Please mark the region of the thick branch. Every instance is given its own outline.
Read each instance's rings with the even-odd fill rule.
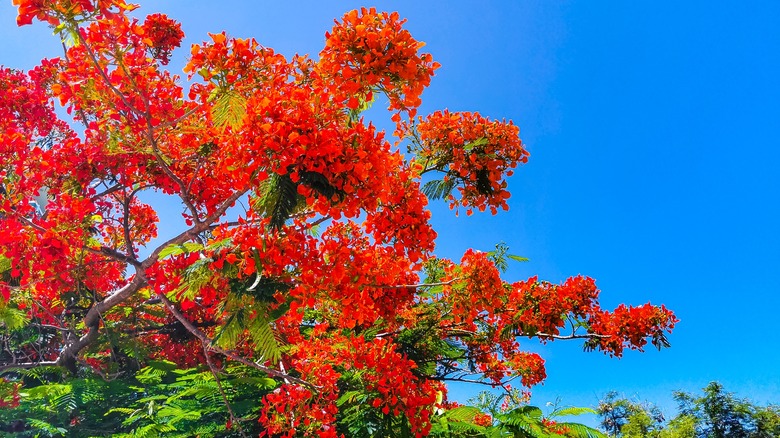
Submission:
[[[231,359],[261,371],[271,376],[284,379],[287,381],[308,387],[312,389],[316,389],[315,385],[277,370],[260,365],[232,352],[223,349],[213,344],[210,338],[201,331],[178,310],[173,303],[163,294],[156,294],[159,298],[166,306],[171,313],[190,333],[201,341],[205,345],[207,345],[209,350],[219,353]]]
[[[4,374],[4,373],[19,369],[29,369],[44,366],[55,366],[60,365],[54,361],[42,361],[40,362],[18,363],[0,366],[0,374]]]
[[[83,320],[87,332],[77,340],[65,346],[58,358],[53,364],[64,366],[72,372],[76,372],[76,359],[80,351],[96,340],[99,334],[99,328],[102,314],[126,300],[147,285],[145,271],[157,261],[162,250],[172,244],[179,244],[195,238],[199,234],[209,229],[211,224],[220,218],[233,203],[246,193],[247,188],[235,193],[223,202],[223,204],[203,221],[167,241],[158,247],[142,262],[109,248],[102,248],[98,250],[89,250],[99,252],[132,265],[135,269],[135,275],[131,281],[102,300],[94,304],[88,311]],[[241,358],[228,352],[223,352],[229,357],[259,369],[260,366],[248,361],[242,362]],[[297,378],[301,384],[311,385]],[[271,370],[264,367],[260,367],[264,370]]]
[[[98,337],[101,314],[105,312],[124,301],[146,285],[146,278],[142,271],[137,271],[133,280],[90,308],[82,321],[87,329],[87,333],[74,342],[66,346],[60,354],[55,363],[66,367],[72,372],[75,372],[76,357],[80,351],[94,341]]]
[[[166,247],[183,243],[194,238],[199,234],[212,228],[212,223],[219,219],[232,204],[247,192],[247,188],[235,193],[230,197],[224,201],[222,205],[204,220],[191,228],[170,239],[157,247],[141,264],[141,267],[145,269],[153,265],[158,259],[159,255]]]

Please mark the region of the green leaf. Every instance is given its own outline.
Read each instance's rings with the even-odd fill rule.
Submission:
[[[44,431],[53,436],[65,436],[67,430],[60,427],[56,427],[51,424],[41,420],[31,418],[26,420],[28,425],[29,425],[35,430]]]
[[[248,329],[251,337],[255,343],[258,353],[264,360],[268,360],[272,363],[277,363],[281,358],[281,348],[275,336],[270,322],[260,317],[256,317]]]
[[[65,30],[68,23],[66,22],[62,23],[61,23],[54,28],[53,33],[55,35],[59,34],[60,33],[64,30]]]
[[[169,372],[166,370],[164,370],[150,366],[146,366],[137,372],[135,376],[137,380],[143,384],[150,385],[158,384],[162,382],[162,378]]]
[[[558,426],[569,429],[567,436],[574,438],[607,438],[609,436],[600,431],[591,427],[576,423],[558,423]]]
[[[533,406],[523,406],[509,412],[508,415],[515,417],[518,416],[526,416],[533,419],[542,419],[543,413],[541,409],[537,407]]]
[[[481,412],[478,408],[470,406],[460,406],[444,413],[443,416],[448,419],[458,421],[472,423],[476,415],[480,414]]]
[[[597,411],[591,408],[585,407],[567,407],[555,411],[549,416],[553,417],[570,416],[574,416],[586,414],[597,414]]]
[[[0,303],[0,325],[4,325],[9,330],[16,330],[25,327],[30,320],[27,313],[16,308],[8,306],[4,303]]]
[[[245,314],[243,309],[238,309],[230,316],[218,332],[214,337],[211,342],[215,345],[225,348],[230,349],[234,348],[238,342],[241,334],[243,333],[245,325]]]
[[[365,391],[356,390],[348,391],[341,395],[336,402],[336,405],[340,407],[346,404],[351,404],[355,402],[360,395],[365,395]]]
[[[297,190],[298,184],[292,181],[289,175],[283,175],[271,174],[269,178],[263,181],[258,192],[258,196],[253,204],[253,208],[259,213],[271,219],[269,226],[273,229],[280,229],[302,202],[304,198],[298,194]]]
[[[488,144],[488,139],[485,137],[483,137],[478,139],[464,145],[463,148],[465,151],[469,152],[475,148],[476,147],[483,146],[487,144]]]
[[[514,260],[520,262],[526,262],[530,261],[530,259],[525,257],[515,255],[507,254],[506,257],[512,260]]]
[[[176,255],[198,251],[202,250],[204,247],[203,245],[195,242],[186,242],[181,244],[172,244],[168,246],[161,250],[158,257],[161,259],[169,256]]]
[[[129,408],[117,407],[116,408],[112,408],[107,411],[103,416],[107,416],[113,413],[120,413],[124,414],[128,416],[133,415],[137,410]]]
[[[180,287],[173,291],[173,293],[168,296],[182,294],[176,298],[192,299],[197,295],[201,288],[208,284],[213,279],[214,275],[210,267],[212,260],[207,258],[200,258],[187,267],[184,271],[184,282]]]
[[[159,370],[166,372],[171,372],[177,369],[178,365],[173,362],[165,360],[150,360],[146,362],[148,368]]]
[[[456,185],[456,181],[453,179],[445,179],[441,180],[433,180],[425,183],[422,188],[422,192],[431,200],[436,200],[445,198],[451,194]]]
[[[0,256],[0,273],[3,273],[11,269],[12,265],[11,260],[1,255]]]
[[[239,377],[234,380],[236,384],[241,384],[252,385],[260,388],[267,389],[272,389],[276,387],[278,383],[277,381],[271,378],[265,377],[252,377],[248,376],[246,377]]]
[[[246,112],[246,99],[235,91],[227,90],[216,101],[211,111],[213,121],[216,127],[222,127],[228,126],[235,130],[241,126]]]

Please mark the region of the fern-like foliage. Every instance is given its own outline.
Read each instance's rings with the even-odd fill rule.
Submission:
[[[422,188],[423,193],[431,200],[437,200],[446,198],[451,194],[456,185],[457,180],[445,177],[443,180],[432,180],[425,183]]]
[[[24,328],[30,320],[27,315],[27,313],[15,307],[10,306],[0,300],[0,326],[2,326],[9,330],[18,330]]]
[[[272,174],[262,183],[258,192],[258,197],[254,203],[255,210],[264,215],[270,218],[270,227],[277,230],[280,229],[301,204],[302,198],[297,190],[298,184],[291,179],[289,175],[282,175]]]
[[[319,194],[333,201],[342,201],[346,193],[344,191],[339,189],[332,184],[325,176],[320,173],[312,171],[299,171],[300,179],[300,183],[301,183],[309,187]]]
[[[1,255],[0,256],[0,274],[2,274],[10,270],[11,270],[12,266],[11,260]],[[2,187],[1,185],[0,188]]]
[[[133,376],[108,382],[91,376],[64,379],[62,373],[36,377],[31,372],[26,378],[30,386],[23,391],[19,407],[0,409],[0,437],[73,437],[80,438],[110,436],[119,437],[241,437],[241,433],[236,425],[228,428],[229,415],[215,377],[209,369],[179,369],[174,363],[163,361],[151,361]],[[226,366],[219,374],[221,387],[245,435],[256,436],[262,431],[257,420],[263,395],[274,389],[278,383],[254,369],[243,366]]]
[[[272,322],[279,316],[278,308],[271,309],[271,303],[254,297],[240,285],[239,292],[230,294],[220,307],[220,313],[230,315],[222,325],[212,341],[221,347],[231,349],[243,343],[249,337],[259,357],[275,363],[280,360],[282,352],[282,345],[277,338]],[[272,281],[263,283],[272,297],[276,290]]]
[[[246,112],[246,99],[235,91],[225,90],[217,99],[211,111],[212,120],[217,127],[230,127],[235,130],[240,127]]]
[[[298,180],[294,181],[288,174],[281,175],[273,174],[262,182],[253,203],[253,208],[259,213],[270,218],[270,228],[279,230],[293,214],[306,207],[305,198],[298,193],[298,186],[303,185],[334,202],[342,201],[346,193],[335,186],[321,173],[312,171],[300,170],[298,174]]]
[[[561,417],[595,413],[591,408],[568,407],[554,410],[547,415],[538,407],[522,404],[512,396],[507,394],[499,396],[484,391],[474,401],[480,406],[460,406],[449,410],[439,411],[432,419],[431,436],[445,438],[498,438],[502,437],[523,438],[607,438],[604,434],[596,429],[578,423],[557,421]],[[498,408],[502,401],[511,408]],[[483,409],[491,415],[487,417]]]

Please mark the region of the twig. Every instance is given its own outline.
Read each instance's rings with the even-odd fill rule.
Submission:
[[[129,257],[134,257],[136,253],[133,244],[131,235],[130,224],[130,204],[132,201],[134,195],[132,192],[129,196],[125,196],[121,203],[123,210],[122,225],[125,242],[125,251]]]
[[[135,258],[114,249],[108,247],[102,246],[101,248],[97,248],[85,247],[83,249],[89,252],[106,256],[116,261],[126,263],[132,266],[137,267],[141,267],[141,262]]]
[[[479,384],[493,387],[502,386],[504,385],[501,383],[497,383],[479,380],[472,379],[468,379],[461,377],[454,377],[432,376],[426,377],[431,380],[442,381],[449,381],[469,383],[475,384]]]
[[[113,85],[103,68],[100,64],[95,54],[89,46],[80,32],[75,32],[79,37],[80,44],[82,44],[86,52],[92,61],[96,69],[106,85],[116,94],[129,110],[139,115],[143,113],[134,107],[123,93]]]
[[[0,375],[15,369],[27,369],[34,368],[42,366],[57,366],[56,361],[42,361],[38,362],[22,363],[11,364],[0,366]]]
[[[594,333],[577,334],[573,334],[564,336],[538,332],[530,334],[520,333],[519,332],[518,336],[536,337],[543,338],[549,338],[559,340],[583,339],[604,338],[608,338],[612,336]]]
[[[121,373],[108,374],[97,368],[92,366],[83,359],[79,358],[78,361],[80,363],[84,366],[92,370],[94,373],[99,375],[104,381],[109,382],[114,380],[123,373],[119,372]]]
[[[176,119],[160,123],[156,128],[161,128],[175,125],[187,118],[198,110],[201,105],[200,103],[183,114],[183,115]]]
[[[215,368],[210,358],[209,344],[201,340],[207,364],[211,372],[215,379],[215,382],[228,412],[230,416],[231,422],[237,426],[238,430],[242,437],[247,438],[247,436],[244,431],[229,402],[225,393],[216,369]]]
[[[115,185],[107,188],[103,191],[99,193],[97,193],[90,198],[93,201],[98,199],[104,196],[109,195],[117,191],[122,190],[126,187],[120,184]]]
[[[464,279],[459,277],[445,281],[441,282],[425,283],[416,284],[396,285],[376,285],[372,284],[366,286],[371,287],[385,289],[415,288],[432,287],[449,285],[453,283]]]

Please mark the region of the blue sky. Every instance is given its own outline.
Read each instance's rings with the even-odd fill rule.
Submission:
[[[534,275],[557,282],[581,273],[597,278],[605,308],[622,303],[665,303],[682,320],[671,337],[672,349],[627,354],[620,361],[597,353],[583,353],[579,343],[556,343],[541,347],[526,343],[548,361],[548,381],[534,390],[534,403],[541,404],[561,396],[565,404],[594,405],[603,393],[612,389],[671,407],[672,390],[697,390],[713,380],[760,403],[780,402],[780,344],[776,332],[780,295],[780,139],[780,3],[771,1],[715,2],[498,1],[374,2],[379,9],[398,10],[411,31],[442,66],[423,98],[422,114],[439,109],[480,111],[485,116],[514,119],[532,156],[510,181],[510,212],[493,217],[487,214],[455,218],[442,204],[433,206],[439,254],[457,259],[469,247],[486,250],[504,240],[515,254],[529,257],[531,262],[514,266],[506,275],[510,281]],[[162,11],[182,21],[188,44],[206,39],[206,33],[227,30],[230,35],[257,38],[262,44],[286,54],[319,52],[330,25],[345,11],[367,4],[350,0],[337,2],[159,1],[143,2],[142,13]],[[16,29],[14,9],[7,0],[0,4],[0,65],[29,69],[43,56],[57,56],[60,48],[43,25]],[[183,48],[174,57],[173,68],[180,69],[189,50]],[[464,398],[479,389],[456,389],[454,395]]]

